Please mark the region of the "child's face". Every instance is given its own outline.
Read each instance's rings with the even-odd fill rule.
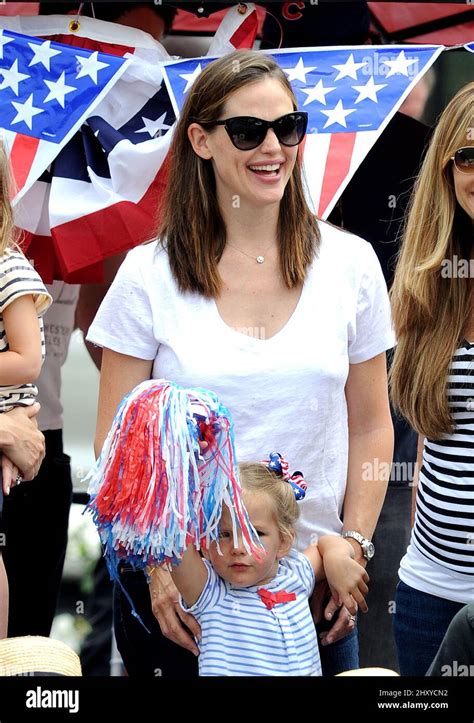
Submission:
[[[282,538],[275,519],[272,500],[264,493],[254,493],[244,492],[244,502],[251,521],[258,534],[267,554],[259,561],[247,553],[243,544],[240,530],[238,534],[238,547],[234,547],[231,518],[228,508],[224,505],[220,528],[220,547],[222,555],[218,552],[216,543],[211,544],[209,552],[209,558],[215,570],[221,577],[237,587],[247,587],[257,585],[264,585],[271,581],[276,574],[278,567],[278,560],[289,552],[291,541]]]

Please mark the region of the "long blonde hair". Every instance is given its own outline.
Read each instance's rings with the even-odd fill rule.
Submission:
[[[395,331],[398,339],[389,378],[393,404],[419,433],[434,439],[453,432],[453,419],[448,406],[446,386],[451,360],[462,339],[464,329],[472,311],[468,278],[443,278],[442,268],[446,261],[470,257],[473,238],[473,222],[457,201],[455,193],[451,158],[458,148],[474,144],[474,83],[469,83],[461,89],[449,103],[440,117],[413,191],[394,280],[390,294]]]
[[[297,107],[295,95],[284,72],[272,58],[259,52],[239,50],[229,54],[209,64],[198,77],[184,104],[172,141],[170,175],[162,207],[162,219],[156,235],[166,242],[172,273],[180,290],[197,292],[209,298],[217,297],[221,288],[221,280],[217,267],[226,243],[226,230],[217,201],[215,178],[211,160],[204,160],[195,153],[187,135],[188,126],[193,122],[207,122],[219,119],[228,98],[239,89],[251,83],[273,77],[280,82],[292,101],[295,111]],[[297,160],[280,204],[277,233],[280,252],[280,267],[285,284],[290,288],[304,280],[306,270],[318,249],[320,237],[316,216],[310,211],[305,198],[300,166]]]
[[[13,187],[12,174],[11,176],[10,165],[2,142],[0,138],[0,256],[8,249],[16,247],[13,217],[13,213],[10,201],[11,192]]]

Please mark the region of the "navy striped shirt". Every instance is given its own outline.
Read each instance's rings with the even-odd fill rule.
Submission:
[[[300,552],[293,550],[288,555],[280,560],[277,575],[264,589],[274,593],[280,590],[296,594],[296,600],[276,604],[271,610],[266,607],[257,593],[259,586],[235,587],[217,575],[210,563],[204,560],[208,570],[208,579],[203,591],[194,605],[188,608],[181,599],[182,608],[196,617],[202,627],[202,638],[200,642],[199,672],[201,676],[321,676],[319,652],[315,628],[308,601],[314,586],[315,576],[309,560]]]
[[[415,521],[411,540],[422,555],[455,573],[472,576],[474,586],[474,344],[464,341],[453,357],[447,381],[448,404],[453,416],[455,427],[452,435],[445,435],[440,439],[424,439],[423,464],[420,472]]]

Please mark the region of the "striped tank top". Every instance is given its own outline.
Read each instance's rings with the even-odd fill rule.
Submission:
[[[454,573],[473,576],[474,586],[474,344],[464,341],[456,351],[451,363],[447,384],[448,404],[453,417],[455,427],[453,433],[436,440],[425,438],[422,467],[420,471],[415,520],[411,541],[422,555]]]

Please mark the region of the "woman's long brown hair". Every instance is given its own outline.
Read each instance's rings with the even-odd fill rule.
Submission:
[[[218,297],[221,287],[221,280],[217,266],[226,244],[226,229],[217,201],[215,179],[211,161],[200,158],[194,151],[187,135],[187,129],[192,122],[209,122],[220,118],[226,101],[234,92],[246,85],[269,78],[276,78],[288,93],[296,110],[296,98],[284,73],[271,57],[256,51],[236,51],[208,65],[196,80],[186,100],[176,127],[171,150],[172,157],[169,181],[161,210],[162,219],[157,234],[169,255],[171,271],[180,290],[200,293],[208,298]],[[278,224],[278,238],[281,272],[287,287],[291,288],[304,280],[307,268],[319,248],[320,236],[316,217],[308,207],[305,197],[300,165],[297,160],[280,204]]]
[[[434,439],[453,432],[453,419],[448,406],[446,387],[451,360],[463,337],[472,309],[470,298],[469,278],[458,278],[453,273],[446,278],[443,272],[447,262],[456,265],[456,258],[469,260],[473,252],[474,229],[472,220],[456,201],[451,157],[458,148],[474,145],[474,83],[470,83],[461,89],[446,107],[439,120],[413,191],[401,249],[391,292],[393,320],[398,341],[390,373],[391,396],[394,405],[418,433]]]

